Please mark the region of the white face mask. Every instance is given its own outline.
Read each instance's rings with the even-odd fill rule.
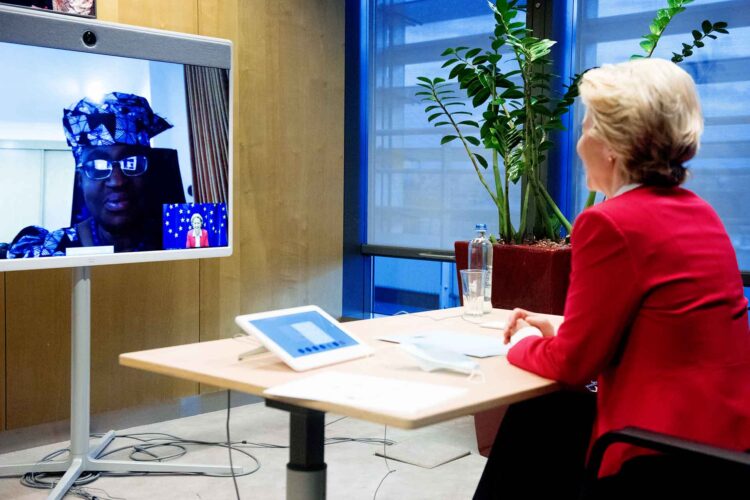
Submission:
[[[467,356],[453,351],[435,346],[428,343],[410,342],[402,342],[400,345],[401,348],[415,358],[422,369],[429,372],[443,369],[471,375],[479,370],[480,366],[478,363]]]

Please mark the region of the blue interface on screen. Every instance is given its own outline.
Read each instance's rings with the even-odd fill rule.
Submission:
[[[357,342],[340,329],[318,313],[312,311],[282,316],[248,321],[254,326],[264,333],[290,355],[295,358],[318,353],[328,352],[345,347],[356,345]]]

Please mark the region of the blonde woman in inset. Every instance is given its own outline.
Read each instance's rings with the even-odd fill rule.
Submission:
[[[202,228],[203,224],[203,217],[198,213],[194,213],[191,217],[190,221],[191,223],[191,228],[188,232],[186,242],[186,248],[201,248],[209,246],[207,230]]]

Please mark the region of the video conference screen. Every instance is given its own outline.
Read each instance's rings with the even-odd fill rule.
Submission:
[[[0,259],[56,258],[61,256],[100,255],[148,251],[196,249],[227,246],[229,226],[229,70],[223,69],[134,59],[0,42],[0,199]]]

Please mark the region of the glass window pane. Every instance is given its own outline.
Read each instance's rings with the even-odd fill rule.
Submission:
[[[441,136],[450,134],[450,129],[432,127],[416,92],[422,89],[416,85],[418,76],[445,77],[448,72],[440,67],[446,59],[440,56],[446,47],[462,46],[487,48],[494,25],[494,20],[485,0],[415,0],[409,1],[373,0],[371,15],[373,19],[370,46],[368,133],[368,203],[367,242],[371,244],[416,248],[453,249],[453,241],[470,239],[475,223],[486,223],[492,232],[497,233],[497,210],[479,181],[463,147],[456,141],[440,147]],[[520,185],[513,191],[512,197],[519,197]],[[517,225],[518,214],[512,214]],[[487,182],[493,183],[491,173]]]
[[[729,233],[736,250],[740,268],[750,271],[750,197],[746,195],[750,189],[750,106],[746,97],[750,91],[750,11],[745,0],[697,0],[688,6],[686,11],[674,18],[654,53],[655,57],[670,58],[673,52],[681,52],[681,43],[693,41],[690,31],[699,27],[704,19],[729,22],[730,35],[720,35],[719,40],[707,40],[705,48],[695,50],[695,54],[680,65],[696,80],[705,118],[705,129],[699,153],[688,165],[692,173],[685,186],[705,199],[717,210]],[[576,72],[602,64],[626,61],[631,54],[640,53],[639,38],[648,32],[648,26],[658,9],[666,6],[666,0],[637,0],[625,2],[577,0],[578,14],[575,62]],[[575,207],[582,207],[588,194],[580,160],[576,159]],[[583,117],[583,105],[576,105],[576,139],[580,133],[580,123]]]
[[[386,257],[375,257],[373,261],[374,270],[373,303],[373,314],[390,315],[399,313],[432,310],[458,306],[459,304],[455,265],[451,263]]]

